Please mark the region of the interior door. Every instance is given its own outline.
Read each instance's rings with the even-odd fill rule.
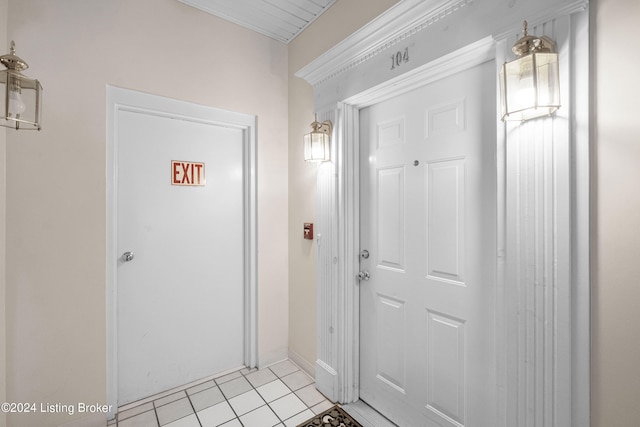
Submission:
[[[361,257],[361,269],[370,273],[370,279],[360,281],[360,397],[400,426],[461,426],[494,427],[496,416],[495,292],[496,274],[496,191],[495,68],[493,62],[480,65],[362,110],[360,116],[361,160],[361,249],[369,251],[369,257]]]
[[[243,207],[243,133],[238,129],[146,112],[119,110],[117,114],[117,247],[120,257],[117,270],[117,344],[118,406],[227,370],[242,366],[244,346]]]

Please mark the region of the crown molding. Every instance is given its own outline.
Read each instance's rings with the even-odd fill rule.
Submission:
[[[334,77],[367,61],[439,21],[454,13],[475,0],[403,0],[322,55],[298,71],[295,76],[303,79],[314,87]]]

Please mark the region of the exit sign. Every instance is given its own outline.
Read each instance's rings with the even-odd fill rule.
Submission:
[[[194,162],[171,160],[171,181],[172,185],[183,186],[205,186],[204,163],[200,162]]]

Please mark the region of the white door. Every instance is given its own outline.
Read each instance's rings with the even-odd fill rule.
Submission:
[[[493,63],[486,63],[362,110],[360,114],[361,164],[361,247],[370,253],[369,258],[361,258],[361,269],[370,272],[370,280],[360,282],[361,327],[360,348],[360,397],[400,426],[495,427],[496,412],[495,295],[496,269],[496,194],[495,68]]]
[[[243,135],[240,129],[168,117],[147,112],[118,110],[116,131],[117,173],[117,249],[119,258],[117,270],[117,354],[118,406],[242,365],[244,353],[243,200]]]

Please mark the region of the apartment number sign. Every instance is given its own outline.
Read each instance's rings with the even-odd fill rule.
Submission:
[[[407,46],[404,50],[400,50],[395,53],[396,54],[391,55],[391,68],[389,69],[393,70],[408,62],[409,62],[409,49]]]
[[[202,162],[195,162],[171,160],[171,184],[178,186],[205,186],[205,164]]]

